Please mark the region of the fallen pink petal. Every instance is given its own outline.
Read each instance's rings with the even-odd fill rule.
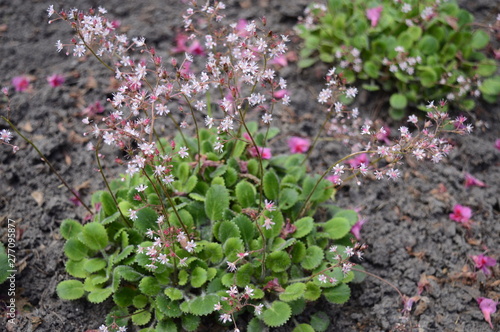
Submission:
[[[468,223],[472,215],[472,211],[469,207],[458,204],[454,206],[453,211],[449,216],[451,220],[461,223],[466,224]]]
[[[367,18],[371,21],[371,25],[372,27],[376,27],[380,18],[383,7],[381,6],[373,8],[371,8],[366,10],[366,14]]]
[[[354,225],[351,230],[351,232],[358,241],[361,239],[360,232],[363,226],[367,221],[366,219],[359,219]]]
[[[291,153],[303,153],[307,152],[310,146],[310,140],[304,138],[293,136],[289,138],[288,143],[289,148]]]
[[[500,139],[496,139],[495,144],[496,149],[500,151]]]
[[[29,88],[30,82],[29,78],[27,76],[23,75],[24,76],[17,76],[12,78],[12,84],[17,92],[21,92],[25,91]]]
[[[47,81],[51,87],[57,87],[62,85],[65,81],[65,77],[59,74],[54,74],[48,77],[47,76]]]
[[[261,147],[257,147],[257,149],[254,147],[252,147],[248,149],[249,153],[252,157],[258,157],[259,154],[259,152],[262,159],[271,159],[272,157],[271,149],[269,148]]]
[[[478,302],[480,309],[482,312],[486,322],[488,322],[491,328],[493,329],[493,325],[491,321],[491,314],[495,313],[497,309],[498,302],[488,298],[482,297],[480,297],[475,300]]]
[[[476,270],[481,270],[487,276],[491,275],[491,270],[488,268],[495,266],[497,263],[496,259],[492,258],[494,257],[487,256],[480,254],[482,255],[475,255],[471,256],[474,262]]]
[[[472,187],[473,186],[482,187],[486,187],[486,184],[482,181],[476,178],[470,174],[466,172],[465,177],[465,182],[464,184],[466,188]]]

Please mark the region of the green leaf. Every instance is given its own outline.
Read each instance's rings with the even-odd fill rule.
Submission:
[[[235,273],[236,285],[239,287],[244,287],[250,284],[252,275],[253,273],[253,268],[251,264],[247,263],[238,268]]]
[[[313,58],[309,58],[307,59],[300,59],[297,64],[299,68],[307,68],[311,66],[316,63],[317,60]]]
[[[210,314],[214,311],[214,305],[220,301],[219,296],[211,294],[209,295],[201,296],[197,297],[193,300],[189,301],[189,311],[193,314],[197,316],[202,316]]]
[[[265,327],[261,320],[256,317],[255,317],[253,318],[252,318],[247,326],[247,332],[260,332],[265,331]]]
[[[433,68],[426,66],[420,66],[418,67],[417,68],[417,76],[420,77],[420,81],[422,85],[423,86],[428,88],[433,86],[437,83],[438,77],[437,73],[436,72]]]
[[[120,265],[115,268],[119,273],[124,280],[128,281],[133,282],[137,281],[143,277],[143,275],[130,266]]]
[[[354,226],[358,221],[358,214],[356,211],[347,209],[342,209],[335,213],[334,217],[339,217],[346,218],[351,226]]]
[[[421,38],[417,45],[417,46],[423,54],[427,55],[436,54],[439,49],[439,44],[438,40],[434,37],[430,35],[425,35],[425,36]]]
[[[265,196],[270,200],[277,200],[279,196],[279,179],[275,172],[273,171],[269,171],[265,173],[263,180],[263,188]]]
[[[390,108],[389,110],[389,114],[392,119],[399,121],[403,119],[405,117],[406,113],[405,109],[398,109]]]
[[[266,261],[266,267],[270,269],[274,272],[281,272],[286,271],[289,267],[291,263],[291,260],[289,256],[286,252],[282,251],[276,251],[278,252],[273,252],[267,256]]]
[[[99,271],[105,268],[107,264],[107,261],[103,259],[99,258],[92,258],[94,259],[89,259],[85,261],[84,266],[84,268],[87,272],[92,273]]]
[[[314,219],[311,217],[304,217],[294,222],[295,227],[296,225],[296,229],[293,235],[296,238],[301,238],[309,234],[312,230],[314,226]]]
[[[106,287],[108,288],[99,288],[93,291],[92,291],[88,294],[88,298],[89,302],[94,303],[101,303],[105,301],[108,297],[112,295],[113,291],[110,287]]]
[[[497,96],[500,94],[500,76],[495,76],[495,77],[484,80],[479,89],[483,94]]]
[[[319,332],[323,332],[327,330],[330,323],[330,319],[327,314],[321,311],[314,313],[311,317],[311,326],[313,327],[315,331]]]
[[[314,301],[318,299],[321,295],[321,288],[313,282],[309,282],[307,283],[306,284],[306,289],[304,293],[304,299],[308,301]]]
[[[319,247],[314,245],[307,248],[305,257],[301,263],[302,267],[307,270],[312,270],[320,265],[324,257],[324,255],[323,250]]]
[[[108,242],[108,238],[105,227],[101,224],[96,222],[92,222],[85,225],[82,230],[80,234],[78,235],[78,239],[88,247],[93,250],[102,250],[107,246]]]
[[[212,263],[217,263],[223,258],[223,254],[221,245],[218,243],[206,243],[204,247],[203,252],[205,259],[211,262]]]
[[[142,325],[146,325],[151,319],[152,314],[148,311],[142,310],[138,310],[131,316],[133,324],[141,326]]]
[[[178,288],[169,287],[164,290],[165,295],[166,295],[173,301],[177,300],[181,300],[183,298],[183,294],[181,290],[177,289]]]
[[[352,281],[354,283],[361,283],[366,278],[366,274],[367,273],[361,272],[366,270],[365,269],[362,265],[357,265],[356,268],[357,270],[350,271],[354,273],[354,277]],[[360,270],[362,270],[361,271],[357,271]]]
[[[292,332],[315,332],[315,331],[311,326],[311,325],[302,323],[304,324],[300,324],[295,327]]]
[[[99,201],[100,201],[102,205],[102,209],[104,210],[106,216],[109,216],[117,212],[117,208],[114,200],[110,193],[106,191],[102,191],[99,197]]]
[[[200,324],[201,319],[197,316],[189,315],[183,315],[181,319],[182,324],[182,328],[186,331],[190,331],[189,332],[197,330]]]
[[[290,306],[286,303],[278,301],[274,301],[270,307],[265,309],[262,314],[262,318],[266,325],[272,327],[276,327],[284,325],[288,321],[291,316],[291,310]]]
[[[142,234],[146,233],[149,229],[154,230],[158,229],[156,221],[158,217],[157,213],[153,209],[149,207],[147,207],[140,209],[136,214],[137,218],[138,219],[134,220],[134,224],[135,228],[141,232]]]
[[[366,61],[363,66],[363,69],[366,74],[371,78],[375,78],[374,79],[378,78],[379,74],[380,67],[373,62],[371,61]]]
[[[495,73],[497,68],[496,63],[494,59],[485,59],[481,61],[480,61],[477,68],[476,73],[484,77],[490,76],[494,74]]]
[[[304,243],[299,241],[294,244],[294,245],[291,252],[292,262],[295,263],[300,263],[304,258],[306,254],[306,247]]]
[[[191,286],[195,288],[198,288],[202,286],[207,280],[207,271],[201,267],[197,267],[193,269],[191,276]]]
[[[299,195],[297,191],[293,189],[290,188],[286,188],[281,191],[279,198],[279,205],[280,209],[285,210],[289,209],[290,208],[298,201]]]
[[[60,231],[63,238],[67,240],[71,238],[76,236],[82,231],[83,227],[78,221],[71,219],[67,219],[63,220],[60,227]]]
[[[139,288],[142,293],[149,296],[154,296],[158,294],[161,290],[161,287],[158,282],[157,278],[149,276],[147,276],[142,279],[139,284]]]
[[[244,248],[243,241],[239,238],[234,237],[232,238],[227,239],[223,246],[223,249],[226,256],[227,260],[232,261],[236,260],[237,258],[237,254],[240,253],[244,252]]]
[[[174,321],[170,320],[166,321],[160,321],[156,326],[156,332],[176,332],[178,331],[177,326]]]
[[[224,211],[229,208],[229,195],[228,191],[224,186],[220,185],[212,185],[207,192],[204,207],[205,205],[205,211],[207,215],[210,220],[214,221],[222,219]]]
[[[392,94],[390,98],[390,106],[396,109],[403,109],[407,107],[407,99],[405,95],[397,93],[393,94]]]
[[[71,259],[67,261],[66,266],[66,271],[72,276],[78,278],[85,278],[90,274],[84,268],[85,262],[86,264],[87,259],[83,259],[79,261],[75,261]],[[6,271],[9,269],[7,268],[4,270]],[[0,270],[0,274],[1,272],[3,270]]]
[[[241,235],[241,237],[248,246],[249,244],[254,237],[256,231],[255,226],[248,217],[242,214],[241,213],[230,221],[237,225],[240,231]]]
[[[135,307],[139,309],[141,309],[145,307],[149,302],[149,301],[148,297],[142,294],[139,294],[134,297],[132,301],[133,301],[134,308]]]
[[[81,241],[76,238],[70,238],[65,244],[63,249],[66,256],[70,259],[75,261],[79,261],[86,257],[88,252],[88,247],[84,245]]]
[[[323,294],[328,301],[332,303],[338,304],[342,304],[348,301],[350,297],[350,290],[349,286],[344,283],[340,283],[339,285],[332,288],[326,289],[323,292]]]
[[[240,236],[240,231],[237,225],[231,221],[224,221],[219,224],[218,230],[218,234],[217,239],[222,243],[224,243],[227,239],[232,237],[237,238],[241,237]]]
[[[329,236],[329,238],[334,239],[339,239],[343,237],[348,234],[351,228],[351,226],[348,219],[341,217],[334,217],[327,222],[323,225],[323,229]]]
[[[113,264],[115,264],[119,263],[133,253],[135,248],[133,245],[127,245],[122,251],[115,259]],[[125,233],[124,233],[122,234],[127,234]]]
[[[170,299],[163,295],[160,295],[156,297],[156,303],[159,310],[168,317],[174,318],[179,317],[183,314],[180,308],[179,303],[178,301],[174,301]]]
[[[121,215],[119,211],[116,212],[108,217],[104,218],[100,223],[103,225],[106,225],[111,223],[117,220],[118,220]]]
[[[306,289],[306,284],[302,283],[295,283],[286,287],[285,291],[281,293],[280,293],[279,297],[281,301],[288,302],[290,302],[298,299],[304,296]]]
[[[132,305],[133,303],[133,297],[137,295],[137,291],[136,290],[129,287],[120,287],[113,295],[113,299],[115,303],[116,304],[121,307],[125,308]]]
[[[75,280],[66,280],[59,283],[56,288],[56,291],[59,297],[60,298],[64,300],[74,300],[80,298],[84,295],[84,291],[83,284],[81,281]]]
[[[487,46],[490,40],[489,34],[485,31],[481,29],[479,29],[474,32],[472,36],[472,40],[470,42],[470,46],[474,49],[482,49]]]
[[[236,185],[235,192],[237,199],[238,203],[244,208],[251,207],[255,205],[255,200],[256,190],[254,186],[248,182],[246,181],[241,181]]]

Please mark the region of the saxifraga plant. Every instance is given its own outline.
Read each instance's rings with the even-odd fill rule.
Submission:
[[[498,67],[497,61],[483,53],[490,40],[488,30],[500,31],[500,24],[486,28],[474,29],[474,16],[466,10],[459,8],[455,1],[418,0],[377,0],[373,1],[355,0],[329,0],[327,5],[319,4],[312,4],[306,9],[303,21],[296,27],[299,34],[304,40],[299,66],[308,67],[319,61],[334,64],[344,76],[348,83],[362,84],[363,88],[369,90],[377,90],[381,89],[390,93],[390,113],[392,117],[400,119],[404,116],[408,105],[426,111],[424,104],[431,100],[446,99],[461,109],[469,111],[475,107],[474,99],[480,96],[485,100],[491,103],[497,102],[500,91],[500,76],[495,75]]]
[[[310,174],[307,169],[307,154],[272,155],[268,144],[280,131],[270,126],[277,103],[289,104],[291,98],[285,93],[275,98],[276,89],[286,89],[286,80],[277,77],[269,61],[285,53],[287,38],[260,29],[255,21],[244,26],[222,25],[224,4],[216,3],[188,9],[183,17],[186,30],[203,38],[208,54],[201,70],[195,75],[189,67],[195,60],[188,52],[180,63],[174,57],[167,66],[143,38],[129,38],[118,33],[102,7],[85,13],[75,9],[60,12],[55,20],[68,21],[76,33],[70,44],[56,43],[58,50],[66,49],[79,58],[91,54],[112,73],[121,86],[109,101],[114,110],[99,122],[90,117],[82,119],[97,142],[88,146],[94,153],[107,190],[92,194],[90,221],[85,224],[69,219],[62,221],[61,234],[65,239],[66,271],[76,279],[59,282],[57,293],[63,299],[74,300],[85,296],[90,302],[99,303],[111,298],[115,305],[100,330],[124,331],[129,324],[142,327],[142,331],[195,331],[202,323],[202,317],[217,317],[221,324],[238,329],[238,324],[246,324],[246,331],[261,331],[266,327],[279,327],[302,313],[307,303],[323,298],[332,303],[344,303],[351,296],[348,283],[363,278],[350,257],[361,257],[366,246],[357,242],[350,233],[358,218],[356,211],[342,209],[329,202],[335,192],[334,185],[371,173],[378,178],[397,179],[403,156],[410,154],[418,160],[430,159],[438,163],[452,148],[439,136],[444,132],[466,133],[471,129],[463,116],[451,121],[431,103],[428,121],[420,128],[417,117],[411,116],[408,122],[418,128],[415,135],[406,127],[400,127],[401,137],[392,146],[374,145],[378,133],[366,122],[359,133],[369,140],[364,147],[337,161],[321,174]],[[345,87],[345,81],[332,68],[326,75],[327,83],[317,101],[327,105],[327,118],[350,120],[358,118],[357,110],[350,111],[338,101],[340,95],[353,99],[358,90]],[[125,152],[126,173],[119,179],[108,181],[101,166],[101,145],[114,146]],[[296,323],[295,331],[325,331],[328,326],[327,314],[319,312],[311,316],[310,323]],[[172,139],[163,138],[159,133],[166,118],[175,121],[179,113],[182,117],[177,136]],[[344,164],[348,159],[361,155],[379,156],[369,163]],[[203,16],[210,32],[194,29],[197,14]],[[12,133],[4,129],[0,143],[10,145]],[[261,111],[261,124],[248,120]],[[199,126],[199,116],[204,116],[205,128]],[[318,218],[317,211],[321,208],[327,217]],[[188,135],[188,126],[194,127],[194,134]],[[215,95],[220,99],[217,103],[209,102]],[[56,14],[51,5],[48,16]],[[18,132],[9,119],[2,117]],[[221,112],[222,119],[214,118]]]

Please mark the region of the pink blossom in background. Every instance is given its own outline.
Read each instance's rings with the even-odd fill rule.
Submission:
[[[466,173],[465,176],[465,182],[464,184],[466,188],[468,188],[472,186],[485,187],[486,187],[486,184],[473,176],[469,173]]]
[[[248,24],[247,20],[243,19],[240,19],[237,24],[236,29],[238,36],[242,37],[246,37],[249,36],[249,32],[245,30]]]
[[[28,89],[29,87],[30,81],[28,77],[24,75],[20,76],[17,76],[12,78],[12,84],[17,92],[22,92]]]
[[[59,74],[54,74],[52,75],[47,77],[47,81],[50,85],[52,87],[57,87],[62,85],[65,81],[65,77]]]
[[[369,162],[369,157],[367,154],[363,153],[363,154],[358,155],[346,161],[347,165],[348,164],[353,168],[358,168],[361,164],[368,165],[369,165],[370,161]]]
[[[466,227],[470,226],[470,217],[472,216],[472,212],[470,208],[469,207],[456,204],[453,209],[453,214],[452,212],[449,216],[451,220],[464,224]]]
[[[368,221],[365,219],[359,219],[354,225],[351,230],[351,232],[358,241],[361,239],[360,233],[362,226]]]
[[[281,55],[274,58],[269,61],[269,64],[272,64],[277,65],[283,67],[287,67],[288,65],[288,60],[285,55]]]
[[[176,46],[173,50],[174,53],[182,53],[186,52],[190,54],[197,55],[204,55],[205,53],[203,47],[197,39],[193,40],[191,44],[187,47],[187,43],[189,39],[187,35],[181,33],[176,35]]]
[[[273,97],[277,99],[282,99],[285,95],[289,95],[289,92],[285,89],[281,89],[283,90],[278,90],[274,92]]]
[[[390,139],[389,139],[391,131],[389,127],[383,126],[382,129],[384,130],[379,130],[376,134],[376,136],[377,140],[381,141],[387,144],[391,143]]]
[[[491,320],[491,314],[495,313],[496,311],[498,302],[495,301],[491,299],[482,297],[480,297],[475,300],[477,301],[485,319],[493,330],[493,326]]]
[[[381,6],[373,8],[371,8],[366,10],[366,14],[367,18],[371,21],[371,25],[372,27],[376,27],[380,18],[383,7]]]
[[[249,154],[253,157],[258,157],[258,151],[260,154],[262,159],[270,159],[272,156],[271,149],[269,148],[261,147],[257,147],[257,149],[254,147],[250,147],[248,150]]]
[[[305,139],[300,137],[293,136],[289,138],[288,143],[289,148],[291,153],[306,153],[310,146],[310,141],[309,139]]]
[[[331,182],[336,185],[338,185],[342,184],[342,181],[339,175],[331,175],[325,178],[325,179]]]
[[[474,255],[470,257],[474,260],[475,268],[478,270],[484,271],[482,272],[487,276],[488,276],[492,273],[491,272],[489,268],[495,266],[497,262],[494,258],[487,256],[480,254],[482,255]]]
[[[498,139],[495,141],[495,145],[496,149],[500,151],[500,139]]]

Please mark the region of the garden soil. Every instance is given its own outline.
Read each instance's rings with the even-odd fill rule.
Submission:
[[[346,208],[358,208],[367,221],[361,232],[362,239],[368,246],[362,265],[368,271],[386,280],[368,277],[362,283],[353,285],[351,299],[342,306],[319,302],[296,320],[307,323],[309,314],[320,309],[329,315],[331,323],[328,331],[393,331],[401,321],[402,300],[389,283],[395,285],[405,296],[417,295],[419,281],[428,281],[405,326],[407,331],[491,331],[475,300],[481,296],[500,300],[499,268],[495,266],[493,277],[487,279],[480,273],[473,279],[471,256],[484,253],[500,259],[500,152],[494,146],[495,139],[500,137],[500,105],[480,103],[473,114],[466,114],[475,124],[474,134],[466,137],[451,137],[455,149],[442,164],[408,162],[402,170],[402,179],[397,182],[366,180],[361,186],[353,185],[342,188],[337,195],[337,203]],[[31,76],[32,92],[12,93],[10,117],[27,137],[31,138],[71,186],[80,190],[83,199],[88,202],[92,192],[103,188],[93,154],[85,150],[88,138],[82,136],[82,111],[97,101],[104,105],[112,90],[107,74],[94,59],[84,62],[56,51],[55,41],[70,41],[72,30],[63,22],[48,24],[46,9],[50,3],[36,0],[0,0],[0,85],[9,85],[12,77],[23,74]],[[104,322],[105,313],[111,306],[110,301],[94,306],[85,300],[65,301],[58,299],[55,290],[57,283],[69,277],[64,268],[63,241],[57,229],[63,219],[72,218],[82,221],[87,211],[69,201],[70,195],[33,149],[16,135],[14,142],[22,148],[15,155],[5,146],[0,146],[0,240],[7,241],[7,220],[15,220],[17,269],[15,279],[16,325],[7,329],[5,311],[9,282],[0,286],[1,314],[0,331],[84,331],[96,329]],[[173,1],[147,0],[141,1],[117,0],[101,1],[55,1],[55,7],[86,9],[103,5],[121,24],[121,29],[131,36],[145,36],[149,45],[154,47],[167,58],[181,23],[182,6]],[[282,130],[280,147],[289,135],[310,136],[316,132],[322,111],[315,98],[321,88],[326,67],[321,65],[300,71],[293,62],[281,72],[289,81],[293,102],[276,121]],[[293,34],[293,27],[308,1],[304,0],[245,0],[227,1],[229,18],[257,19],[264,15],[273,31],[291,35],[293,41],[299,41]],[[377,117],[391,124],[395,134],[400,124],[388,119],[385,110],[386,96],[378,94],[361,94],[359,104],[364,116]],[[493,23],[500,10],[498,1],[461,1],[483,24]],[[321,153],[312,154],[311,172],[319,172],[339,158],[340,146],[330,142],[321,145]],[[448,218],[455,203],[472,207],[474,222],[470,232]],[[110,162],[118,155],[112,150],[104,151],[107,161],[106,175],[115,176],[124,169]],[[50,88],[45,77],[54,73],[65,74],[66,82],[61,88]],[[464,188],[464,175],[467,171],[486,183],[486,187]],[[222,327],[203,325],[198,331],[225,331]],[[496,331],[500,331],[500,313],[495,313],[492,320]],[[292,323],[278,331],[292,331]],[[4,99],[1,103],[4,115],[6,103]],[[6,123],[1,122],[0,129],[7,129]]]

